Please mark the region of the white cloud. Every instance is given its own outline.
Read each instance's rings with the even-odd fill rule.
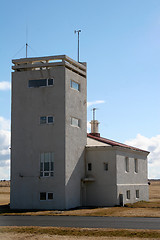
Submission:
[[[0,179],[9,179],[10,165],[10,148],[9,150],[10,144],[10,121],[2,117],[0,117]]]
[[[87,102],[87,107],[91,107],[90,106],[104,103],[106,102],[103,100],[98,100],[91,102]]]
[[[0,81],[0,90],[10,90],[11,88],[11,83],[6,81],[2,81],[1,83]]]
[[[150,153],[148,157],[149,176],[149,178],[160,178],[160,173],[159,168],[160,170],[160,135],[158,135],[154,137],[148,138],[144,136],[140,135],[142,134],[137,134],[137,135],[135,139],[128,140],[124,142],[127,144],[133,146],[149,151]]]
[[[0,116],[0,130],[9,130],[10,128],[10,120],[4,118]]]
[[[91,125],[89,121],[87,121],[87,132],[90,133],[91,131]]]

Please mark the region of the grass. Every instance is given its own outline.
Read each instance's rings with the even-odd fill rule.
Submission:
[[[42,234],[53,235],[73,236],[77,236],[96,237],[117,237],[136,238],[152,238],[150,239],[156,238],[160,238],[160,230],[135,230],[117,229],[119,230],[113,229],[98,229],[92,228],[94,229],[76,228],[66,228],[48,227],[1,227],[0,229],[0,233],[20,233],[18,234],[24,233],[40,235]]]

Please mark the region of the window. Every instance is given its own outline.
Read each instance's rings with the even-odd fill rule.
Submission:
[[[129,158],[127,156],[125,159],[125,171],[128,172],[129,172]]]
[[[53,124],[54,122],[54,117],[52,116],[41,116],[40,119],[40,124]]]
[[[54,120],[53,116],[48,116],[47,119],[48,121],[47,122],[48,124],[52,124],[54,121]]]
[[[52,200],[53,198],[53,193],[48,193],[48,200]]]
[[[51,192],[45,193],[47,192],[40,192],[40,200],[44,201],[45,200],[53,200],[53,193]]]
[[[54,82],[54,79],[52,78],[48,78],[50,79],[45,79],[33,80],[29,80],[29,83],[28,84],[29,88],[35,88],[49,86],[53,86]]]
[[[108,171],[108,163],[104,163],[104,170],[107,171]]]
[[[80,127],[80,119],[74,118],[75,117],[71,117],[71,125],[73,126]]]
[[[40,176],[43,177],[53,177],[54,169],[54,153],[52,152],[48,152],[50,153],[41,153],[40,158]]]
[[[46,200],[46,192],[41,192],[40,195],[40,200]]]
[[[88,163],[88,171],[91,171],[92,169],[92,164],[90,163]]]
[[[80,91],[80,84],[72,80],[70,80],[70,87],[78,91]]]
[[[42,116],[41,118],[40,116],[40,124],[46,124],[47,123],[47,119],[46,116]]]
[[[136,198],[139,198],[139,190],[136,190]]]
[[[135,171],[135,173],[138,173],[138,159],[134,159]]]
[[[126,193],[127,199],[130,199],[130,190],[127,190]]]

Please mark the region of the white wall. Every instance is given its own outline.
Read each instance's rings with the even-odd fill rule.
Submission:
[[[147,160],[147,156],[148,154],[144,152],[130,150],[126,149],[121,149],[123,150],[117,150],[116,152],[117,158],[116,156],[117,173],[117,177],[116,175],[117,181],[117,205],[119,202],[119,194],[123,194],[124,198],[124,203],[131,203],[142,200],[147,201],[149,200],[148,187],[148,177]],[[129,172],[125,172],[125,158],[128,157],[129,161]],[[135,172],[135,169],[134,160],[136,158],[138,162],[138,173]],[[137,199],[136,200],[135,193],[136,190],[139,190],[139,194],[141,196]],[[126,190],[130,190],[130,199],[126,198]]]
[[[96,180],[92,182],[88,182],[83,185],[84,190],[84,194],[86,194],[86,196],[84,196],[84,202],[85,200],[87,201],[83,203],[87,206],[112,206],[116,204],[116,158],[115,151],[112,150],[112,147],[103,147],[98,146],[100,147],[90,147],[86,148],[86,169],[88,163],[92,163],[92,171],[87,171],[87,168],[86,171],[86,177],[94,178]],[[104,171],[104,164],[108,162],[108,171]]]

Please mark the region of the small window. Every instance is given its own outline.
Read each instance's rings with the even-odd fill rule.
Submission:
[[[104,163],[104,170],[107,171],[108,171],[108,163]]]
[[[48,193],[48,200],[52,200],[53,198],[53,193]]]
[[[40,116],[40,124],[46,124],[47,122],[47,117],[46,116],[42,116],[41,118]]]
[[[40,200],[44,201],[47,200],[53,200],[53,193],[51,192],[45,193],[47,192],[41,192],[40,195]]]
[[[41,117],[40,118],[40,124],[53,124],[54,122],[54,117],[52,116],[43,116]]]
[[[53,77],[52,80],[50,77],[48,80],[48,86],[52,86],[54,83]]]
[[[48,116],[47,119],[48,121],[47,122],[48,124],[52,124],[54,121],[54,120],[53,116]]]
[[[139,198],[139,190],[136,190],[136,198]]]
[[[70,87],[78,91],[80,91],[80,84],[72,80],[70,80]]]
[[[71,117],[71,125],[73,126],[80,127],[80,119],[74,118],[75,117]]]
[[[127,199],[130,199],[130,190],[128,190],[127,189],[126,194]]]
[[[125,159],[125,171],[128,172],[129,172],[129,158],[127,156]]]
[[[90,163],[88,163],[88,171],[91,171],[92,169],[92,164]]]
[[[46,200],[46,192],[41,192],[40,195],[40,200]]]
[[[135,173],[138,173],[138,159],[134,159],[135,171]]]

